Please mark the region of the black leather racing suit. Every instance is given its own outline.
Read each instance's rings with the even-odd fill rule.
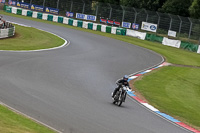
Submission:
[[[115,89],[112,96],[113,98],[118,90],[119,92],[119,90],[122,85],[127,86],[130,88],[129,84],[127,80],[122,79],[120,80],[119,80],[115,83],[119,86],[116,88]]]

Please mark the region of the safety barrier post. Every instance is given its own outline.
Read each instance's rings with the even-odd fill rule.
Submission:
[[[98,6],[97,4],[96,11],[96,18],[98,14]]]
[[[43,2],[43,7],[45,7],[45,0]]]
[[[84,13],[85,7],[85,2],[82,0],[83,4],[82,15]]]
[[[59,0],[57,0],[57,10],[59,7]]]
[[[147,11],[146,10],[145,8],[144,10],[147,15],[146,20],[147,23],[148,21],[148,16],[149,16]]]
[[[190,18],[188,16],[188,18],[190,22],[190,29],[188,39],[189,42],[191,36],[192,26],[193,24]]]
[[[178,17],[180,20],[179,33],[178,39],[180,36],[182,24],[182,20],[180,16],[178,14]]]
[[[120,7],[124,10],[123,11],[122,22],[124,21],[125,11],[123,6]]]
[[[70,12],[72,12],[73,4],[73,0],[71,0]]]
[[[134,23],[136,23],[137,16],[137,12],[135,8],[133,6],[133,8],[135,12],[135,16]]]
[[[109,19],[111,19],[112,15],[112,8],[110,4],[109,3],[110,9]]]
[[[172,16],[171,18],[170,14],[168,14],[170,18],[170,25],[169,30],[171,30],[172,22]]]

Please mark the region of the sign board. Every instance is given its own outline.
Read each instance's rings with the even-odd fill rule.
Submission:
[[[107,20],[107,24],[111,24],[111,25],[115,22],[111,20]]]
[[[126,28],[130,28],[131,27],[131,23],[127,22],[122,22],[122,27]]]
[[[59,13],[59,9],[47,7],[45,9],[46,14],[47,13],[55,14],[58,15]]]
[[[87,15],[87,20],[94,21],[96,21],[96,16],[91,15]]]
[[[5,0],[0,0],[0,3],[5,3]]]
[[[114,21],[114,25],[116,26],[120,26],[121,23],[116,21]]]
[[[139,24],[133,23],[132,24],[132,29],[134,30],[138,30],[139,28]]]
[[[81,19],[85,19],[86,15],[85,14],[77,13],[76,14],[76,18]]]
[[[70,18],[74,17],[74,13],[72,12],[68,12],[67,10],[66,15],[68,17],[72,17]]]
[[[158,31],[157,30],[157,24],[148,23],[146,22],[142,22],[142,24],[141,29],[144,30],[154,32]]]
[[[16,3],[16,1],[9,0],[8,4],[14,6],[16,6],[17,1]]]
[[[31,6],[31,10],[43,12],[44,11],[44,7],[39,5],[34,5],[33,3]]]
[[[199,45],[197,53],[199,53],[200,55],[200,45]]]
[[[76,13],[76,18],[81,19],[89,20],[92,21],[96,21],[96,16],[83,14],[79,13]]]
[[[168,30],[168,36],[176,37],[176,31],[174,31]]]
[[[30,9],[30,4],[21,2],[17,2],[16,6],[19,7],[27,9]]]
[[[106,25],[107,21],[108,20],[100,18],[100,22],[103,23],[105,23]]]

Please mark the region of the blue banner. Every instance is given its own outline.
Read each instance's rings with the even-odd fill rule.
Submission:
[[[47,13],[55,14],[58,15],[59,13],[59,9],[47,7],[45,9],[46,14]]]
[[[91,15],[87,15],[87,20],[94,21],[96,21],[96,16]]]
[[[74,13],[72,12],[68,12],[67,10],[66,15],[67,17],[71,17],[71,19],[74,15]]]
[[[0,0],[0,3],[5,3],[5,0]]]
[[[126,28],[130,28],[131,27],[131,23],[127,22],[122,22],[122,27]]]
[[[85,14],[76,13],[76,18],[81,19],[85,19],[86,14],[85,16]]]
[[[96,21],[96,16],[83,14],[79,13],[76,13],[76,18],[81,19],[89,20],[92,21]]]
[[[31,6],[31,10],[43,12],[44,11],[44,7],[39,5],[34,5],[33,3]]]
[[[25,8],[26,9],[30,9],[30,4],[21,2],[17,2],[17,7]]]
[[[139,29],[139,24],[133,23],[132,24],[132,29],[137,30]]]
[[[9,0],[8,4],[14,6],[16,6],[17,1],[16,3],[16,1]]]

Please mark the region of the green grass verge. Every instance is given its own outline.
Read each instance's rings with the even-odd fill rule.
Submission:
[[[36,123],[31,120],[26,118],[27,117],[22,116],[11,111],[5,107],[0,105],[0,132],[3,133],[56,133],[48,128]]]
[[[16,35],[10,38],[1,39],[0,44],[0,50],[34,50],[51,48],[61,46],[63,43],[64,45],[64,40],[54,35],[37,29],[30,27],[26,27],[15,25],[16,31]]]
[[[97,31],[90,30],[72,26],[54,22],[42,20],[34,18],[18,15],[9,13],[2,11],[0,11],[1,14],[17,17],[34,21],[42,22],[44,23],[56,25],[68,28],[79,30],[86,32],[90,32],[91,33],[100,35],[112,38],[126,42],[143,47],[150,49],[162,55],[166,58],[166,61],[172,63],[176,64],[189,65],[196,66],[200,66],[200,60],[199,62],[200,56],[200,54],[195,53],[184,50],[171,47],[165,46],[159,43],[147,41],[145,39],[145,41],[135,38],[127,36],[113,35],[114,34],[105,33]]]
[[[200,129],[200,115],[199,111],[200,107],[200,69],[196,68],[177,67],[171,66],[167,66],[169,67],[164,67],[158,72],[155,71],[143,77],[143,79],[135,82],[135,87],[140,89],[139,90],[150,103],[152,105],[157,108],[161,111],[171,115],[180,120],[190,125],[191,124],[195,127],[199,129]]]

